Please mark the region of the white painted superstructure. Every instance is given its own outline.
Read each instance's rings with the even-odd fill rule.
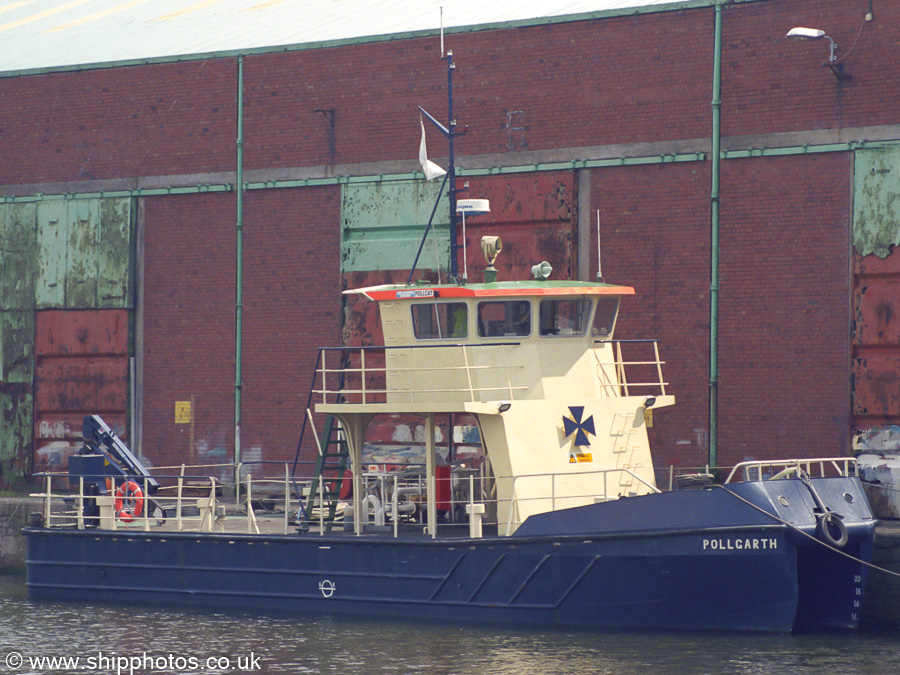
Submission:
[[[629,287],[579,282],[530,281],[452,286],[381,286],[354,290],[377,303],[385,340],[384,349],[359,349],[359,358],[344,370],[343,403],[327,403],[341,371],[335,364],[319,364],[324,383],[317,412],[331,414],[341,422],[347,436],[352,466],[361,467],[366,427],[376,414],[399,413],[420,416],[426,421],[426,478],[432,506],[435,470],[434,415],[442,413],[470,413],[477,421],[496,499],[496,520],[500,533],[511,534],[529,515],[656,491],[644,411],[674,404],[674,397],[667,394],[655,341],[615,341],[613,335],[620,298],[634,293]],[[354,471],[355,494],[361,494],[361,471]],[[433,533],[436,525],[430,512],[428,527]]]

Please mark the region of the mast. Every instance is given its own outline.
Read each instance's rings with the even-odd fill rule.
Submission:
[[[457,207],[457,198],[454,139],[459,134],[456,130],[456,122],[453,109],[453,73],[455,69],[452,50],[449,50],[441,57],[447,61],[448,105],[448,122],[446,126],[441,123],[419,105],[419,110],[448,140],[449,150],[448,154],[449,166],[430,217],[407,281],[408,286],[411,282],[422,250],[431,228],[436,210],[445,185],[449,185],[448,190],[450,212],[449,217],[449,237],[450,241],[449,282],[457,282],[459,278],[458,251],[460,246],[457,242],[458,225],[460,218],[456,211]]]
[[[449,216],[450,260],[450,270],[449,275],[451,281],[456,281],[459,277],[457,233],[458,232],[457,195],[455,169],[454,140],[456,133],[456,121],[454,117],[453,102],[453,73],[455,69],[452,50],[447,50],[445,58],[447,62],[448,97],[448,143],[449,147],[448,188],[450,215]]]

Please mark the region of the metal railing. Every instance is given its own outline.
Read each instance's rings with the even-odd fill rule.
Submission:
[[[71,486],[69,473],[40,473],[45,491],[31,496],[44,499],[44,526],[84,529],[91,527],[109,530],[270,534],[293,534],[303,525],[313,528],[312,534],[326,535],[326,481],[319,480],[318,495],[309,495],[311,480],[291,476],[291,463],[265,463],[280,465],[282,472],[279,476],[254,476],[248,472],[234,485],[225,485],[215,478],[194,473],[195,467],[178,467],[178,474],[153,474],[162,486],[152,495],[148,494],[148,479],[131,478],[141,489],[142,509],[132,507],[128,518],[122,519],[124,500],[113,486],[100,496],[90,486],[108,476],[81,476],[73,490],[54,489],[55,480]],[[399,536],[400,525],[420,527],[423,532],[436,536],[438,530],[478,520],[477,537],[481,536],[482,513],[489,512],[483,524],[500,528],[495,515],[504,506],[509,508],[504,534],[510,535],[520,523],[516,517],[523,502],[546,504],[540,511],[552,511],[579,501],[589,503],[618,498],[622,482],[610,483],[616,474],[642,485],[650,492],[660,491],[628,468],[592,471],[584,474],[555,473],[489,477],[477,469],[464,468],[447,477],[450,495],[440,500],[433,477],[430,483],[421,476],[408,476],[399,471],[362,476],[363,493],[354,502],[347,500],[344,508],[356,517],[354,509],[359,508],[363,525],[389,525],[394,537]],[[578,494],[558,489],[559,481],[586,476],[599,478],[587,491]],[[518,484],[526,479],[547,481],[547,488],[541,496],[517,496]],[[429,531],[426,514],[431,508],[428,503],[429,494],[442,504],[443,520]],[[499,500],[492,491],[495,483],[512,480],[512,498]],[[227,487],[233,489],[242,501],[239,509],[226,507],[233,500],[222,498],[218,493]],[[311,520],[303,524],[302,509],[311,496],[314,508]],[[270,503],[264,514],[258,512],[260,503]],[[86,504],[94,506],[91,516],[84,513]]]
[[[241,480],[230,484],[197,472],[198,466],[169,467],[177,472],[166,474],[155,468],[153,477],[160,482],[160,488],[150,496],[148,479],[128,478],[141,490],[142,508],[137,510],[113,485],[99,495],[93,485],[109,476],[81,476],[76,481],[64,472],[35,474],[43,483],[44,491],[31,496],[43,498],[44,525],[84,529],[95,525],[104,529],[268,533],[292,534],[303,523],[302,508],[311,498],[313,516],[306,526],[318,526],[320,535],[326,534],[327,479],[318,481],[317,494],[310,495],[312,477],[291,476],[291,462],[260,462],[241,465],[238,472]],[[445,522],[436,527],[464,522],[456,518],[460,513],[505,513],[504,522],[487,519],[484,524],[496,525],[508,536],[523,522],[522,512],[554,511],[574,505],[610,500],[637,491],[657,493],[661,491],[628,467],[577,473],[539,473],[514,476],[486,476],[482,470],[458,467],[450,476],[450,498],[444,498]],[[363,493],[356,501],[357,507],[347,499],[344,509],[360,508],[363,523],[391,522],[396,537],[400,522],[427,526],[425,515],[429,493],[439,498],[434,482],[429,485],[423,476],[412,476],[398,471],[362,474]],[[849,457],[747,461],[734,465],[724,482],[790,479],[803,473],[813,478],[858,476],[857,459]],[[586,490],[560,489],[562,482],[580,480],[587,476],[597,477]],[[494,490],[508,480],[512,482],[503,499],[498,499]],[[704,476],[713,477],[710,471],[724,474],[724,469],[704,467]],[[243,471],[253,464],[259,465],[263,475]],[[524,503],[544,503],[547,508],[521,508]],[[264,516],[257,513],[259,503],[271,504]],[[526,495],[522,482],[541,481],[543,486],[530,485]],[[226,489],[234,491],[234,499],[219,496]],[[85,515],[85,504],[94,505],[93,515]],[[54,483],[60,481],[70,489],[54,488]],[[269,476],[264,473],[266,465],[276,468]],[[205,465],[215,468],[234,465]],[[674,469],[670,468],[670,489]],[[123,506],[128,513],[121,517]],[[416,466],[404,465],[408,471]]]
[[[642,389],[641,394],[651,393],[665,395],[668,383],[663,379],[662,366],[666,363],[659,358],[658,340],[646,339],[636,339],[632,340],[596,340],[594,344],[607,344],[613,347],[613,361],[600,361],[601,350],[594,351],[598,367],[598,375],[602,386],[607,393],[613,396],[627,396],[631,394],[630,389]],[[623,352],[623,345],[639,345],[652,347],[652,358],[641,360],[626,361]],[[629,382],[628,372],[640,369],[645,378],[641,380]],[[615,379],[609,378],[609,368],[615,375]],[[649,373],[654,376],[646,377]]]
[[[316,382],[313,386],[312,393],[321,397],[321,402],[326,404],[329,396],[341,395],[345,402],[368,403],[384,403],[389,396],[405,397],[411,402],[426,394],[461,394],[460,398],[473,402],[481,400],[480,393],[497,391],[500,396],[512,399],[515,392],[527,389],[524,385],[514,385],[510,371],[524,369],[523,365],[510,366],[506,348],[519,346],[519,342],[504,342],[466,345],[416,345],[343,348],[320,348],[319,352]],[[460,365],[422,366],[400,366],[387,364],[388,354],[422,349],[438,350],[449,354],[445,360],[455,359]],[[498,368],[490,364],[480,365],[472,363],[472,353],[483,353],[487,350],[501,350],[498,362],[503,364],[503,377],[501,383],[491,386],[476,386],[478,373],[495,374]],[[457,386],[425,387],[400,386],[388,387],[388,377],[399,375],[426,376],[428,382],[465,382]],[[331,352],[358,354],[357,358],[350,360],[354,364],[342,368],[328,367],[325,356]],[[343,381],[341,388],[328,388],[329,381]],[[449,377],[435,377],[442,374]]]
[[[522,523],[517,516],[519,512],[519,504],[523,502],[543,502],[550,501],[550,511],[556,511],[558,501],[584,501],[589,499],[595,502],[608,501],[617,499],[621,496],[621,492],[610,497],[608,479],[617,474],[620,478],[618,488],[622,487],[621,478],[628,478],[642,485],[651,493],[661,493],[659,489],[638,475],[628,468],[614,468],[580,473],[562,473],[528,474],[505,478],[512,481],[511,495],[506,526],[507,537]],[[599,491],[586,493],[557,495],[557,481],[563,479],[570,480],[593,475],[602,477],[602,487]],[[517,497],[517,484],[521,481],[530,479],[550,480],[549,495],[532,497]],[[501,477],[497,477],[498,482],[505,480]]]
[[[171,485],[159,488],[155,494],[150,494],[150,477],[128,477],[117,490],[114,483],[101,495],[93,485],[111,478],[108,474],[79,476],[76,491],[53,490],[53,481],[71,482],[70,474],[54,473],[43,473],[34,475],[43,480],[44,492],[30,495],[43,499],[43,522],[47,527],[62,526],[84,529],[90,525],[96,525],[103,529],[141,529],[149,532],[152,523],[168,523],[170,529],[177,531],[213,531],[216,519],[221,515],[216,494],[221,485],[214,477],[196,474],[182,474],[167,476],[172,481]],[[93,505],[94,515],[85,515],[87,505]],[[63,504],[62,509],[53,509],[54,505]],[[126,485],[135,489],[123,490]],[[191,513],[194,508],[197,512],[196,516]]]
[[[856,458],[846,457],[831,457],[829,458],[790,459],[779,460],[747,461],[735,465],[724,482],[729,483],[738,474],[743,474],[742,480],[751,481],[774,480],[799,476],[799,471],[804,471],[809,477],[826,477],[830,474],[839,477],[858,476],[858,466]]]
[[[539,380],[525,382],[526,365],[515,348],[523,346],[521,342],[493,342],[470,344],[320,348],[312,394],[323,403],[339,394],[348,403],[385,403],[390,396],[393,401],[405,399],[411,402],[439,394],[458,395],[459,399],[471,402],[502,399],[517,400],[519,394],[540,384]],[[662,367],[665,362],[660,360],[657,340],[597,340],[593,351],[598,369],[597,377],[603,390],[612,396],[627,396],[637,389],[642,389],[641,393],[665,395],[668,383],[663,379]],[[390,356],[423,349],[440,352],[442,365],[388,363]],[[622,347],[633,345],[652,348],[652,354],[646,358],[626,362]],[[327,356],[332,353],[338,354],[341,362],[348,353],[353,356],[347,366],[330,366]],[[644,377],[629,382],[628,374],[636,372]],[[612,354],[612,360],[603,360],[602,354]]]

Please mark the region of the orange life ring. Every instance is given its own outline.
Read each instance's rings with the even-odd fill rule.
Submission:
[[[119,519],[127,523],[131,522],[140,516],[142,512],[144,504],[143,494],[138,484],[133,481],[128,481],[119,486],[116,493],[115,508],[116,514]]]

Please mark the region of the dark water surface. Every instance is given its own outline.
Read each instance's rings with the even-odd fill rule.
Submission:
[[[136,607],[125,596],[119,605],[80,605],[28,601],[23,576],[0,576],[0,672],[24,675],[54,673],[170,673],[181,675],[224,673],[398,673],[496,675],[570,674],[727,673],[900,673],[900,631],[862,632],[850,635],[786,635],[607,634],[474,628],[435,624],[186,611]]]

